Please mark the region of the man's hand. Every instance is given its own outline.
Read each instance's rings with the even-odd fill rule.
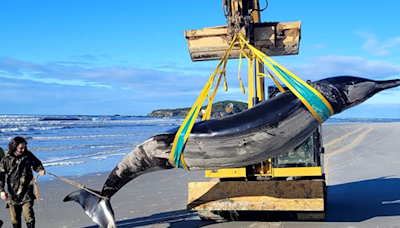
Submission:
[[[46,171],[44,169],[40,171],[37,173],[42,176],[46,174]]]
[[[3,191],[1,193],[1,199],[6,200],[7,200],[7,193]]]

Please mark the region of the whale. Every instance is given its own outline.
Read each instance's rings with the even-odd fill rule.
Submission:
[[[251,165],[272,158],[298,146],[309,137],[320,124],[302,102],[291,92],[286,92],[262,102],[252,108],[236,114],[195,123],[183,150],[183,156],[189,170],[197,170],[241,167]],[[173,129],[167,132],[153,136],[137,146],[122,159],[111,172],[106,180],[100,193],[101,198],[83,190],[76,191],[65,197],[64,202],[73,201],[79,203],[90,218],[101,227],[107,228],[116,227],[115,217],[110,202],[111,197],[115,194],[126,184],[138,176],[149,172],[174,168],[173,161],[170,160],[171,149],[177,129]],[[400,79],[378,81],[352,76],[337,76],[308,83],[328,100],[335,114],[340,113],[365,101],[380,91],[400,86]]]

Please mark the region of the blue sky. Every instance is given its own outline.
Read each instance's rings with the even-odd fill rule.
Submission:
[[[216,66],[217,61],[201,62],[191,62],[184,34],[186,30],[225,25],[221,0],[186,1],[182,0],[168,1],[157,0],[153,1],[95,1],[91,0],[79,1],[32,1],[2,0],[0,4],[0,114],[98,114],[145,115],[155,109],[167,108],[190,107]],[[273,58],[303,79],[315,80],[338,75],[352,75],[378,80],[400,78],[400,32],[398,28],[400,1],[393,0],[381,1],[342,0],[328,1],[269,0],[269,6],[261,15],[262,22],[273,21],[287,22],[301,20],[302,26],[302,36],[299,55]],[[396,88],[375,96],[360,106],[346,111],[336,117],[367,117],[400,118],[400,89]],[[217,100],[229,99],[247,101],[247,95],[240,94],[237,76],[237,61],[230,61],[228,76],[229,92],[218,91]],[[246,77],[242,76],[246,86]],[[266,4],[261,0],[261,7]]]

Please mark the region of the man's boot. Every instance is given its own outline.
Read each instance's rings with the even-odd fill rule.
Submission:
[[[35,220],[34,220],[29,223],[27,223],[27,228],[35,228]]]
[[[21,228],[21,223],[15,223],[17,224],[12,224],[13,226],[13,228]]]

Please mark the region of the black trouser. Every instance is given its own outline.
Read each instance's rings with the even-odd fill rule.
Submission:
[[[12,224],[21,224],[21,218],[22,212],[23,212],[26,223],[29,223],[34,222],[35,218],[33,208],[34,201],[32,201],[18,205],[9,205],[9,208],[11,216],[11,220]]]

